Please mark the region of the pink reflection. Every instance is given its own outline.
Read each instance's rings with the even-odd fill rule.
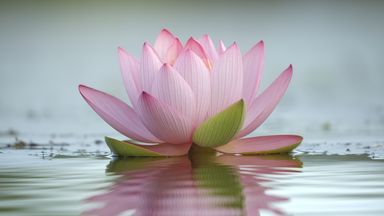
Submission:
[[[301,162],[290,157],[284,158],[248,157],[220,156],[214,157],[209,160],[200,161],[196,158],[190,159],[186,157],[156,159],[152,158],[133,158],[125,160],[118,160],[111,162],[107,169],[108,172],[119,176],[107,191],[87,199],[86,202],[95,204],[95,208],[84,212],[82,215],[115,216],[130,212],[134,215],[258,215],[261,209],[273,212],[279,215],[283,215],[282,211],[271,206],[271,204],[289,199],[266,194],[269,188],[263,187],[262,182],[274,180],[262,176],[266,174],[276,174],[287,173],[298,170],[290,169],[301,167]]]
[[[243,187],[244,201],[243,205],[244,215],[259,215],[259,211],[262,209],[272,212],[276,215],[285,215],[284,212],[270,204],[279,202],[288,201],[289,198],[265,194],[267,190],[272,189],[262,186],[262,183],[272,181],[271,177],[268,178],[264,175],[281,174],[293,172],[298,172],[298,168],[302,168],[302,162],[287,155],[250,156],[242,156],[240,157],[228,155],[221,155],[215,160],[219,163],[224,164],[228,166],[232,166],[238,173],[241,183]]]

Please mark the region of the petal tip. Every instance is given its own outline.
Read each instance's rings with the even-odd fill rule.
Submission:
[[[304,138],[303,137],[299,135],[294,135],[297,137],[298,141],[298,143],[301,143],[302,142]]]
[[[290,75],[288,76],[292,76],[293,72],[293,67],[291,63],[286,70],[286,74],[287,73]]]
[[[264,49],[264,42],[265,41],[261,40],[256,44],[256,47],[263,49]]]
[[[243,98],[239,100],[240,105],[243,106],[245,105],[245,102]]]
[[[79,84],[78,87],[78,89],[80,93],[84,98],[85,96],[85,91],[92,89],[91,88],[83,84]]]
[[[236,42],[235,41],[230,45],[229,49],[234,48],[238,48],[238,46]]]
[[[173,68],[171,64],[166,62],[167,63],[163,63],[159,71],[161,73],[165,73],[170,72],[174,69]]]
[[[164,33],[172,35],[172,33],[166,28],[162,28],[162,31],[161,29],[160,33]]]
[[[189,36],[189,40],[188,38],[187,43],[191,41],[192,43],[192,41],[195,42],[196,42],[196,41],[192,35],[190,38]]]
[[[120,52],[124,52],[125,51],[123,47],[119,46],[118,45],[117,50]]]
[[[227,48],[225,52],[236,52],[240,53],[240,51],[239,47],[236,42],[234,42],[229,46],[231,47]]]
[[[283,75],[283,73],[285,77],[286,76],[292,77],[293,73],[293,68],[291,63],[281,74]]]
[[[163,36],[171,38],[176,38],[172,32],[166,28],[163,28],[160,32],[160,37],[165,37]]]
[[[147,92],[145,91],[144,91],[140,94],[144,97],[147,97],[151,95]]]
[[[143,45],[143,49],[146,50],[152,50],[152,46],[147,42],[144,42]]]

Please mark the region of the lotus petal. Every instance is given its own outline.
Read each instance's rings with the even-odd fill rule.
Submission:
[[[260,95],[258,96],[248,110],[244,125],[244,127],[236,137],[242,137],[252,132],[263,123],[272,112],[286,91],[292,76],[292,66],[290,65],[286,70],[282,72],[278,78]]]
[[[196,106],[195,97],[193,92],[187,82],[183,78],[173,67],[166,63],[161,67],[161,68],[157,75],[156,79],[154,81],[152,89],[152,94],[155,98],[171,107],[186,117],[188,117],[190,121],[195,122],[196,118]]]
[[[210,107],[211,96],[210,91],[210,77],[209,72],[207,68],[203,62],[194,52],[190,50],[185,50],[180,56],[177,60],[174,67],[189,85],[193,92],[195,97],[196,104],[197,124],[198,124],[205,120],[208,111]]]
[[[163,156],[179,156],[186,155],[192,143],[186,144],[176,145],[172,144],[162,143],[154,145],[147,145],[139,144],[132,140],[126,141],[120,141],[109,137],[105,137],[105,141],[112,152],[118,156],[122,157],[137,156],[150,156],[154,157]]]
[[[199,146],[208,147],[216,147],[228,143],[238,132],[242,126],[245,113],[245,108],[244,101],[240,100],[227,108],[223,111],[208,119],[199,126],[195,131],[193,137],[193,142]]]
[[[126,90],[130,100],[134,107],[136,103],[139,96],[142,91],[141,90],[141,85],[139,71],[139,62],[131,55],[127,53],[124,49],[118,47],[118,51],[120,62],[121,73]]]
[[[220,55],[226,51],[226,47],[223,41],[221,39],[219,42],[218,52],[219,54]]]
[[[148,131],[148,130],[143,124],[138,116],[134,110],[126,104],[120,100],[108,94],[86,86],[80,84],[79,89],[81,94],[86,101],[97,114],[112,127],[124,135],[131,138],[139,141],[148,142],[162,142]]]
[[[143,48],[143,52],[142,57],[140,63],[140,70],[142,89],[144,91],[150,92],[152,85],[154,79],[159,70],[162,65],[162,64],[156,52],[148,43],[144,43]]]
[[[242,57],[239,49],[235,43],[230,47],[220,56],[218,60],[215,64],[211,73],[211,107],[209,113],[210,117],[211,116],[223,110],[230,105],[237,101],[241,99],[242,91],[243,78],[243,74]]]
[[[179,144],[190,143],[192,135],[193,127],[192,123],[189,118],[184,116],[174,109],[168,105],[158,100],[149,94],[144,91],[139,98],[138,103],[138,107],[140,111],[140,117],[145,126],[157,137],[167,143],[174,144]]]
[[[191,36],[184,47],[184,50],[190,49],[191,50],[197,54],[203,61],[206,64],[207,68],[211,69],[212,68],[212,64],[207,54],[201,44],[193,38]]]
[[[263,41],[260,41],[245,54],[243,58],[244,77],[243,82],[243,90],[242,94],[248,108],[252,103],[256,97],[256,95],[261,79],[264,66],[264,45]]]
[[[275,135],[271,136],[265,136],[246,138],[242,139],[234,140],[225,145],[214,148],[218,151],[223,153],[236,154],[252,155],[253,154],[267,154],[282,153],[286,153],[291,151],[295,148],[301,143],[303,139],[301,136],[293,135]]]
[[[204,35],[203,37],[198,40],[199,42],[203,47],[206,53],[209,57],[212,62],[215,62],[217,60],[218,56],[217,50],[216,49],[209,35]]]
[[[156,40],[154,44],[154,48],[159,56],[162,60],[165,60],[168,53],[170,47],[174,45],[176,38],[170,31],[166,29],[162,29]]]
[[[175,62],[177,58],[183,49],[183,45],[182,44],[178,38],[176,38],[174,42],[169,48],[165,57],[163,60],[164,63],[168,63],[173,65]]]

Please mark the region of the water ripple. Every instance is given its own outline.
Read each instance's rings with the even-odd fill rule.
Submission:
[[[110,159],[103,157],[75,157],[43,158],[34,156],[30,150],[9,150],[0,156],[0,214],[10,216],[37,215],[96,215],[100,216],[129,215],[380,215],[384,210],[384,181],[384,168],[382,160],[372,160],[364,156],[297,155],[247,156],[242,157],[223,155],[216,155],[200,150],[193,151],[189,157],[165,158],[144,158]]]

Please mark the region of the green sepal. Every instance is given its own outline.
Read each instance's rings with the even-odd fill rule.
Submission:
[[[224,145],[230,141],[239,131],[242,127],[246,111],[245,108],[245,104],[243,99],[241,99],[216,115],[211,117],[201,124],[195,131],[193,135],[193,142],[199,146],[208,147],[216,147]]]
[[[117,156],[121,157],[140,156],[148,156],[153,157],[164,156],[158,153],[144,148],[137,145],[135,145],[133,141],[121,141],[105,136],[105,141],[108,146],[113,153]]]

